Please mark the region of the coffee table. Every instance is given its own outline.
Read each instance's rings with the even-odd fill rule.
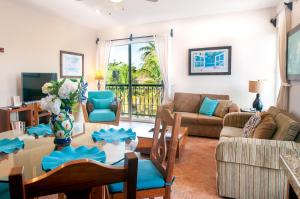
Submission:
[[[152,147],[153,139],[153,132],[138,131],[137,134],[138,139],[138,143],[136,147],[135,151],[139,152],[142,154],[144,154],[149,155]],[[186,127],[181,127],[180,130],[178,137],[177,150],[176,156],[179,160],[184,150],[185,145],[187,136],[188,134],[188,128]],[[172,129],[170,126],[166,135],[167,135],[167,145],[171,137],[171,133]]]

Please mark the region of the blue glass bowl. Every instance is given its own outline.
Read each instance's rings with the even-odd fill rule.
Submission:
[[[136,138],[136,134],[131,128],[127,130],[123,129],[125,128],[117,129],[111,128],[107,130],[103,129],[97,132],[96,130],[92,135],[92,140],[93,138],[94,142],[100,141],[104,141],[109,143],[116,142],[121,142],[129,140],[135,140]]]
[[[48,156],[44,156],[42,160],[42,169],[45,171],[49,171],[54,169],[58,167],[67,162],[73,161],[74,160],[85,159],[89,159],[94,160],[100,162],[105,162],[106,158],[106,156],[105,152],[100,150],[96,147],[89,148],[85,146],[81,146],[77,148],[75,148],[71,146],[66,146],[68,147],[64,147],[61,151],[54,151],[50,154]]]
[[[0,140],[0,153],[5,153],[7,154],[12,153],[17,150],[24,148],[24,141],[23,141],[18,138],[14,138],[16,139],[4,139]]]

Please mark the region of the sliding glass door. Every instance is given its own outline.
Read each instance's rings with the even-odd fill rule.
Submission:
[[[146,41],[133,41],[125,43],[116,42],[111,49],[110,58],[108,68],[108,76],[106,84],[106,89],[113,90],[120,99],[122,99],[122,116],[134,120],[143,120],[152,119],[156,116],[157,107],[161,104],[163,89],[161,74],[159,69],[158,60],[155,51],[155,46],[153,40],[148,40]]]

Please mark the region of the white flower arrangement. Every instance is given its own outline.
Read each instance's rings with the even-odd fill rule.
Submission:
[[[43,110],[47,110],[53,114],[55,115],[59,115],[61,111],[70,112],[71,112],[74,106],[78,103],[86,99],[85,94],[87,87],[87,83],[83,82],[83,80],[77,81],[76,80],[64,79],[64,80],[45,83],[42,88],[42,92],[47,95],[47,96],[41,99],[41,107]]]

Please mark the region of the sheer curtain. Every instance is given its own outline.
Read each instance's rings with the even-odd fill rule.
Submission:
[[[289,31],[290,27],[291,20],[290,11],[286,7],[282,9],[277,18],[277,27],[278,35],[277,33],[278,53],[278,63],[281,82],[279,93],[277,99],[277,101],[276,106],[284,110],[288,110],[289,98],[289,89],[290,85],[288,82],[286,75],[287,74],[286,67],[286,57],[287,37],[287,32]]]
[[[111,48],[111,41],[99,41],[97,46],[96,57],[96,70],[99,70],[103,72],[104,78],[104,79],[101,85],[101,90],[105,90],[105,85],[107,74],[107,69],[109,61],[110,54]]]
[[[172,64],[172,37],[168,34],[164,35],[155,35],[154,38],[156,53],[158,58],[160,69],[162,76],[164,85],[163,102],[164,103],[165,103],[171,100],[171,86],[169,76],[169,69]]]

